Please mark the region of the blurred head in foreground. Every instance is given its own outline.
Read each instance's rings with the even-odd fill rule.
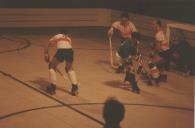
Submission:
[[[120,122],[123,120],[125,111],[124,105],[117,100],[113,98],[109,98],[105,103],[103,110],[103,117],[105,121],[105,125],[104,128],[120,128]]]

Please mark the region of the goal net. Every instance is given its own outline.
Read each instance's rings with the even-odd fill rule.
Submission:
[[[184,39],[189,42],[190,45],[194,47],[195,47],[195,25],[184,24],[176,23],[170,23],[172,24],[167,24],[166,32],[167,36],[169,42],[171,43],[178,40],[179,39]]]

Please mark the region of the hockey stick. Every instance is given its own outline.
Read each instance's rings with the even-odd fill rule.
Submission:
[[[119,67],[115,65],[114,66],[113,58],[113,54],[112,41],[110,37],[109,39],[109,43],[110,57],[110,63],[112,68],[117,69]]]

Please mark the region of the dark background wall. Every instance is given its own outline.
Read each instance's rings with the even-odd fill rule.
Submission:
[[[195,0],[0,0],[0,7],[3,8],[110,8],[120,10],[128,11],[140,14],[144,14],[145,15],[158,17],[176,20],[178,21],[191,23],[195,24]]]

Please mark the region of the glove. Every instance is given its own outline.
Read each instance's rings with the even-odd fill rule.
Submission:
[[[50,58],[48,52],[47,54],[45,54],[44,58],[47,64],[48,62],[49,64]]]

